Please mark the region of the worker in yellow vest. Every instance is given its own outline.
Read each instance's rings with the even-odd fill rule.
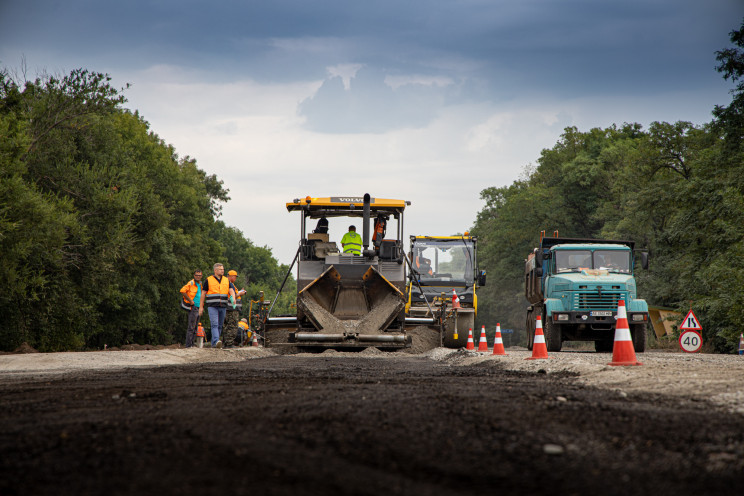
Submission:
[[[344,254],[361,255],[361,250],[363,241],[361,236],[356,231],[356,227],[353,225],[351,225],[348,232],[344,235],[341,241],[342,246]]]
[[[200,302],[199,315],[203,314],[204,306],[207,306],[211,327],[211,347],[222,348],[221,336],[225,318],[228,303],[231,296],[234,298],[234,293],[231,287],[228,278],[224,276],[224,266],[220,263],[215,263],[213,267],[214,274],[208,277],[204,282],[202,286],[202,298]]]

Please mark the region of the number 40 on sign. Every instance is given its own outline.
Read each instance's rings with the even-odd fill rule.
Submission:
[[[700,332],[702,328],[697,318],[691,308],[680,326],[681,333],[679,339],[680,348],[684,351],[690,353],[694,353],[700,351],[702,344],[702,336]]]

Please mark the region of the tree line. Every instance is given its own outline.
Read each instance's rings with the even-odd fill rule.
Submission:
[[[538,243],[540,229],[566,237],[632,240],[650,252],[651,263],[649,271],[636,270],[639,297],[654,305],[671,307],[685,313],[692,304],[702,324],[704,340],[723,353],[736,349],[744,315],[744,121],[744,24],[730,34],[733,47],[716,52],[717,71],[735,83],[730,104],[712,109],[713,119],[706,124],[654,122],[645,130],[638,123],[579,131],[576,127],[567,127],[554,147],[543,150],[535,166],[528,166],[520,179],[507,186],[486,188],[480,194],[486,205],[478,214],[472,231],[479,236],[479,261],[489,274],[489,285],[479,291],[479,322],[496,323],[523,330],[527,303],[523,296],[524,258]]]
[[[255,299],[261,289],[272,299],[288,267],[279,265],[269,248],[255,246],[243,233],[219,220],[222,205],[230,199],[222,180],[198,167],[195,158],[181,157],[149,128],[149,124],[137,113],[125,109],[123,92],[112,87],[109,75],[78,69],[60,77],[45,75],[28,82],[0,68],[0,278],[6,286],[0,293],[0,350],[12,350],[24,341],[42,351],[93,349],[130,343],[167,344],[183,341],[186,313],[179,309],[179,290],[199,268],[208,276],[217,260],[239,273],[239,286],[248,289],[247,297]],[[274,312],[289,309],[292,291],[285,291]]]

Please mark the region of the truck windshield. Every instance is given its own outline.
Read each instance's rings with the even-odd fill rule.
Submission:
[[[459,240],[451,241],[416,241],[412,248],[412,266],[420,275],[420,281],[423,285],[428,281],[464,281],[471,284],[474,280],[474,271],[473,267],[474,259],[472,242]]]
[[[594,253],[594,268],[599,269],[605,269],[611,272],[626,273],[630,273],[630,254],[628,251],[608,250],[596,250]]]
[[[561,250],[556,252],[556,273],[573,272],[578,272],[583,269],[592,269],[592,252],[589,250]]]
[[[579,272],[585,269],[597,269],[620,273],[631,273],[629,251],[613,250],[597,250],[593,252],[589,250],[558,250],[555,255],[556,265],[556,273],[575,272]]]

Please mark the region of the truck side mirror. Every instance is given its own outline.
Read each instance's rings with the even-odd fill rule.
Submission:
[[[479,286],[482,287],[486,285],[486,272],[487,271],[483,270],[479,272],[477,280]]]
[[[644,251],[645,252],[641,252],[641,267],[646,271],[649,267],[649,253]]]

